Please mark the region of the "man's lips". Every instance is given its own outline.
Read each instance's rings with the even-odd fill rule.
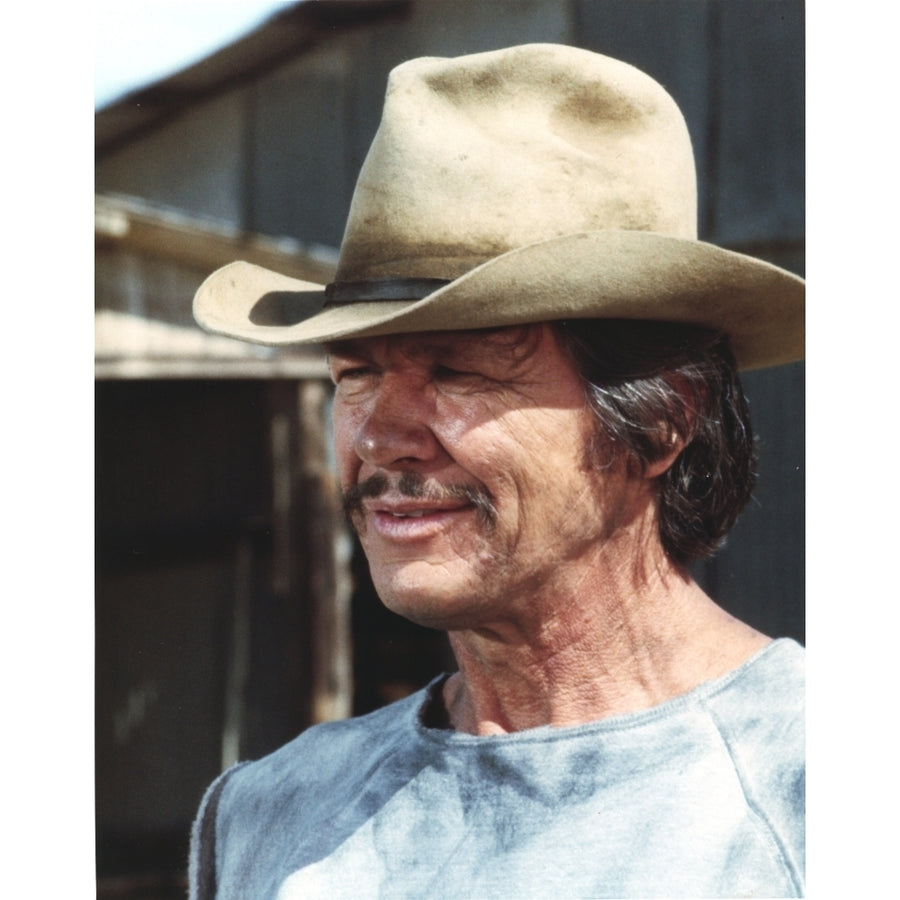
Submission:
[[[382,500],[363,504],[364,512],[376,533],[384,538],[396,540],[429,538],[441,533],[464,513],[471,512],[474,507],[470,504],[453,503],[449,504],[412,504],[408,502],[393,504],[386,504]]]
[[[454,512],[470,506],[470,504],[458,503],[412,503],[406,500],[397,502],[386,501],[383,497],[378,500],[362,504],[367,512],[401,518],[416,518],[448,512]]]
[[[343,498],[345,511],[359,532],[364,531],[366,521],[375,522],[379,528],[393,528],[392,533],[401,534],[397,529],[404,523],[409,527],[403,534],[423,534],[413,530],[413,522],[421,528],[428,524],[434,529],[473,511],[479,528],[492,530],[496,521],[496,511],[489,493],[483,486],[463,483],[444,484],[430,480],[413,471],[405,471],[394,481],[381,473],[377,473],[344,490]]]

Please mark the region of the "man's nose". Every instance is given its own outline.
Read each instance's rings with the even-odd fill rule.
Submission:
[[[442,451],[433,429],[435,406],[427,385],[418,380],[388,374],[384,376],[359,425],[355,437],[355,450],[360,459],[376,467],[385,469],[417,462],[426,462],[435,459]]]

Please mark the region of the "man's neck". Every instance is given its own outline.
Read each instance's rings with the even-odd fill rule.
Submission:
[[[734,669],[765,646],[769,639],[723,611],[688,576],[669,565],[626,591],[610,585],[582,585],[578,595],[553,604],[554,614],[543,613],[468,631],[450,632],[450,638],[460,669],[444,686],[444,700],[454,729],[480,735],[513,732],[544,725],[563,726],[580,724],[652,707]]]

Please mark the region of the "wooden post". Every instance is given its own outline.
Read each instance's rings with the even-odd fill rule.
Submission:
[[[305,559],[303,593],[309,606],[311,633],[311,715],[314,723],[351,716],[353,691],[350,604],[352,589],[350,570],[351,540],[346,528],[340,502],[338,485],[330,460],[330,386],[320,380],[299,381],[297,395],[299,430],[298,462],[303,506],[300,532],[302,536]]]

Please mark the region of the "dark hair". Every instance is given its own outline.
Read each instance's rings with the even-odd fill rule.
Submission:
[[[614,459],[622,453],[642,471],[670,451],[672,438],[679,438],[686,444],[672,465],[659,478],[659,534],[665,552],[679,565],[709,556],[718,549],[751,496],[756,476],[757,454],[746,401],[726,335],[692,325],[626,320],[579,320],[554,323],[556,329],[585,383],[588,400],[601,425],[599,447],[610,447]]]

